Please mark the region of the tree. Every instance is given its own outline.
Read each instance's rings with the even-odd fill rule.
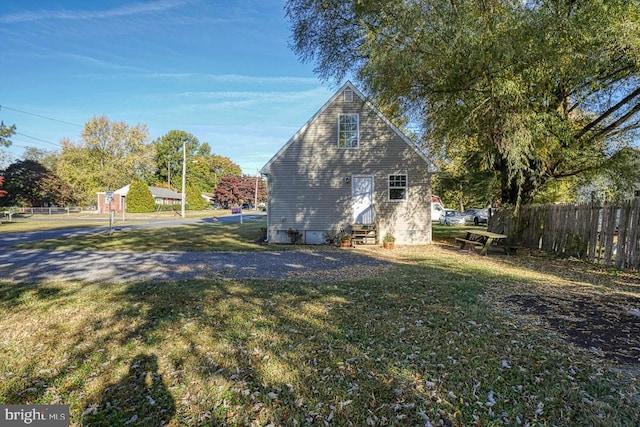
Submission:
[[[210,167],[213,174],[215,183],[214,187],[217,186],[221,179],[225,176],[242,176],[242,170],[240,166],[227,157],[218,155],[211,155],[211,163]]]
[[[4,206],[22,205],[33,206],[45,206],[50,205],[63,206],[76,203],[73,191],[70,186],[60,179],[52,172],[38,162],[30,160],[19,160],[12,164],[5,170],[4,175],[5,183],[4,187],[8,194],[0,202]]]
[[[41,149],[34,147],[28,147],[24,149],[23,160],[32,160],[37,162],[43,165],[48,169],[52,171],[56,170],[56,165],[58,153],[48,150]]]
[[[553,0],[517,1],[491,0],[438,0],[402,2],[343,0],[288,0],[285,11],[292,24],[295,51],[303,61],[316,61],[315,71],[323,78],[340,80],[352,72],[368,94],[386,111],[396,112],[418,128],[417,134],[432,153],[442,152],[445,160],[450,149],[466,150],[465,158],[475,160],[474,169],[493,172],[500,183],[500,199],[509,204],[527,203],[549,183],[608,168],[614,164],[615,154],[635,137],[640,126],[640,10],[636,1],[618,0]]]
[[[187,162],[187,174],[186,178],[187,182],[187,186],[196,189],[200,192],[212,192],[215,186],[215,178],[211,171],[210,164],[207,158],[198,156]]]
[[[152,146],[145,144],[148,138],[148,132],[145,125],[130,126],[124,122],[114,122],[103,116],[93,118],[87,122],[82,133],[82,141],[77,145],[68,139],[62,140],[62,149],[56,165],[58,175],[68,182],[74,189],[83,203],[95,203],[96,193],[108,189],[116,189],[136,180],[149,178],[155,168],[153,157],[154,152]]]
[[[4,123],[0,121],[0,146],[9,147],[12,143],[10,138],[14,135],[16,130],[16,126],[12,125],[7,127]]]
[[[192,160],[187,162],[187,184],[197,188],[202,192],[214,192],[219,180],[224,176],[240,176],[242,172],[240,166],[231,161],[228,157],[224,157],[219,155],[211,155],[207,157],[203,156],[197,156]]]
[[[0,197],[3,197],[7,195],[7,191],[3,190],[0,189]],[[4,177],[0,175],[0,187],[2,187],[4,182]]]
[[[146,182],[142,180],[139,180],[132,183],[129,188],[126,198],[126,208],[127,212],[134,213],[155,212],[155,201],[151,192]]]
[[[198,153],[208,155],[210,151],[209,144],[201,145],[198,139],[193,135],[181,130],[171,130],[166,134],[152,142],[155,148],[155,161],[157,165],[156,176],[156,180],[167,182],[170,188],[176,188],[180,186],[180,181],[183,159],[183,145],[186,149],[186,153],[187,163],[194,158]]]
[[[9,126],[5,126],[4,122],[0,122],[0,148],[4,148],[8,147],[12,144],[11,137],[15,133],[16,129],[15,125]],[[9,153],[4,151],[5,150],[0,150],[0,168],[8,164],[12,161]]]
[[[245,203],[253,203],[256,193],[256,181],[258,188],[258,202],[266,201],[266,186],[263,180],[250,176],[224,176],[221,180],[216,189],[214,198],[220,203],[227,206],[233,205],[237,205]]]
[[[186,207],[191,210],[201,210],[206,208],[206,200],[202,197],[201,192],[197,187],[193,186],[187,186],[186,191]]]

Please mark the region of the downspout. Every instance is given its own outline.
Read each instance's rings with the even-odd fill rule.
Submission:
[[[266,208],[267,214],[266,235],[266,239],[265,243],[269,243],[271,239],[270,240],[271,208],[271,202],[270,187],[271,175],[267,173],[259,173],[267,178],[266,188],[267,200],[266,198],[267,206],[267,210]]]

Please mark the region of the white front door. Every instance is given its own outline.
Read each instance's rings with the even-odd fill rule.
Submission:
[[[352,181],[352,192],[353,214],[353,223],[360,224],[370,224],[374,222],[373,197],[373,176],[353,176]]]

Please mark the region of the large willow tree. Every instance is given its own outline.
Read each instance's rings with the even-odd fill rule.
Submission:
[[[459,157],[461,150],[477,170],[493,171],[499,183],[502,201],[509,204],[529,203],[538,191],[550,182],[612,167],[627,153],[639,127],[640,97],[640,45],[639,2],[635,0],[418,0],[398,1],[376,0],[289,0],[285,8],[293,30],[293,48],[302,60],[315,62],[317,74],[323,79],[340,81],[346,77],[355,78],[385,111],[395,111],[418,126],[432,153],[454,151]]]

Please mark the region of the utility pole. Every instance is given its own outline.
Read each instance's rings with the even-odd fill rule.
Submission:
[[[185,195],[186,179],[186,141],[183,140],[183,158],[182,181],[182,201],[181,212],[182,218],[185,218],[185,209],[186,199]]]
[[[256,178],[255,190],[254,199],[254,204],[253,206],[254,210],[257,210],[257,206],[258,190],[259,176],[259,172],[257,169]]]

